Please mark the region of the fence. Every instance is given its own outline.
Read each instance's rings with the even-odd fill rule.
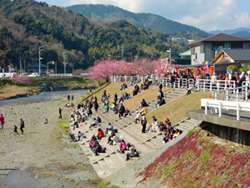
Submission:
[[[207,116],[208,112],[208,108],[212,108],[211,107],[217,111],[218,111],[219,117],[222,117],[222,109],[226,109],[227,110],[231,109],[232,110],[236,110],[236,114],[237,120],[240,120],[240,111],[250,111],[250,103],[244,102],[225,101],[219,100],[205,99],[201,99],[201,106],[204,106],[205,108],[205,113]]]
[[[235,81],[231,80],[217,80],[213,81],[209,79],[198,79],[196,84],[197,90],[202,91],[208,91],[212,92],[214,90],[224,90],[228,88],[228,87],[231,88],[235,88],[236,86],[236,85]]]
[[[222,90],[216,90],[212,91],[212,95],[217,101],[219,97],[220,98],[225,98],[225,100],[234,100],[239,101],[239,100],[241,96],[244,101],[248,101],[248,87],[250,86],[246,85],[245,86],[234,88],[229,88]],[[222,93],[225,95],[220,95],[218,94]]]
[[[49,77],[72,77],[74,75],[72,74],[50,74]]]
[[[145,83],[143,82],[147,79],[146,78],[145,76],[139,76],[141,77],[137,76],[111,76],[110,79],[111,82],[130,82]]]
[[[231,80],[217,80],[213,81],[209,79],[198,79],[196,83],[195,84],[194,79],[190,79],[182,78],[184,79],[176,78],[172,84],[170,78],[161,78],[157,79],[153,78],[152,81],[152,85],[159,84],[159,82],[162,82],[164,87],[184,88],[188,88],[189,84],[193,84],[197,89],[197,91],[209,91],[211,92],[215,90],[223,90],[223,91],[229,88],[230,92],[234,92],[234,94],[236,94],[236,90],[231,89],[236,87],[236,85],[235,81]],[[142,83],[146,80],[146,76],[113,76],[110,78],[111,82],[132,82]],[[250,85],[250,83],[244,82],[243,81],[243,85]]]

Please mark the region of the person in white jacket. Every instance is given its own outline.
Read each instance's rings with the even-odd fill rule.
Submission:
[[[139,111],[136,111],[136,115],[137,114],[135,118],[134,119],[134,120],[137,125],[137,121],[141,121],[142,116],[140,112],[139,114]]]

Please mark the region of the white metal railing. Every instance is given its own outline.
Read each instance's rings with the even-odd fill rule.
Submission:
[[[196,85],[198,91],[208,91],[212,92],[214,90],[224,90],[229,87],[230,88],[235,88],[236,86],[236,85],[235,81],[231,80],[216,80],[212,82],[212,80],[210,79],[198,79]]]
[[[74,75],[72,74],[50,74],[49,77],[72,77]]]
[[[180,78],[175,78],[174,84],[173,87],[176,88],[181,88],[180,82]]]
[[[225,100],[234,100],[239,101],[240,97],[241,97],[245,100],[243,101],[248,101],[248,87],[250,86],[246,85],[245,86],[233,88],[229,88],[222,90],[216,90],[212,91],[212,95],[216,101],[217,100],[219,99],[217,98],[225,98]],[[218,94],[222,93],[225,95],[220,95]]]
[[[201,106],[204,106],[205,108],[205,113],[207,116],[208,112],[208,108],[214,108],[218,110],[219,117],[222,117],[222,109],[227,109],[227,110],[231,109],[232,110],[236,110],[237,113],[236,114],[237,120],[240,120],[240,111],[250,111],[250,103],[244,102],[226,101],[219,100],[205,99],[201,99]]]

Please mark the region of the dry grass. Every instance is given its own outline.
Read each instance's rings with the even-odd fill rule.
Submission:
[[[154,99],[156,99],[158,94],[159,88],[156,86],[152,86],[147,90],[143,91],[137,95],[128,100],[127,100],[123,103],[125,107],[126,108],[127,108],[131,111],[132,111],[138,108],[142,99],[146,99],[145,100],[147,103],[153,100]],[[163,91],[165,94],[166,92],[171,90],[171,88],[165,88],[164,86]]]
[[[167,117],[171,120],[173,126],[176,122],[177,123],[186,118],[185,112],[188,110],[198,110],[200,107],[202,98],[209,98],[210,95],[211,97],[211,93],[209,92],[196,92],[190,95],[185,95],[181,96],[174,100],[164,105],[153,111],[147,115],[150,124],[151,122],[151,117],[154,116],[160,121],[164,121]]]
[[[116,95],[118,95],[118,101],[119,99],[122,95],[123,93],[124,95],[126,91],[129,95],[130,94],[131,97],[133,92],[134,87],[132,87],[134,86],[130,87],[125,90],[124,90]],[[114,96],[110,97],[109,101],[112,102],[114,101]]]
[[[0,100],[11,98],[17,96],[28,96],[36,93],[37,91],[38,93],[38,89],[31,89],[27,87],[10,86],[4,86],[4,87],[0,89]]]
[[[117,83],[112,83],[106,87],[95,94],[94,96],[96,96],[99,102],[101,100],[101,96],[102,96],[104,90],[106,90],[106,93],[111,95],[118,91],[119,91],[121,86],[124,82],[115,82]],[[126,91],[127,90],[124,90],[124,94]],[[129,84],[128,82],[127,85]]]

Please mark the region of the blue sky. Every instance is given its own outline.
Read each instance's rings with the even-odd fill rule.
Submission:
[[[139,13],[143,12],[156,14],[172,20],[197,27],[206,31],[216,30],[219,29],[219,30],[232,29],[240,27],[250,27],[250,0],[125,0],[61,0],[42,0],[50,5],[54,5],[64,7],[77,4],[108,4],[116,6],[132,12]]]

